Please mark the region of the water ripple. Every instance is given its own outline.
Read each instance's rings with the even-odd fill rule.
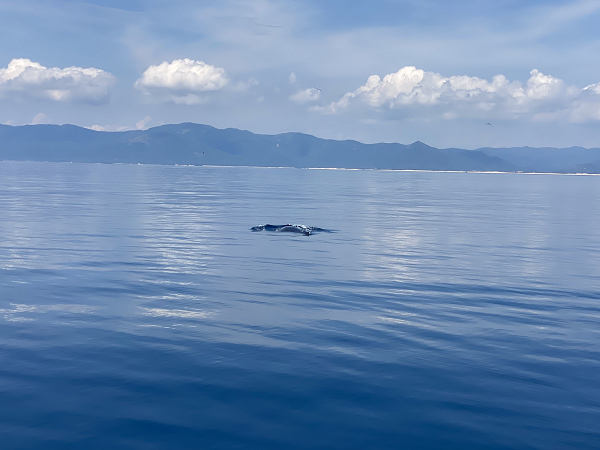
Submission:
[[[4,238],[0,246],[0,415],[4,448],[52,449],[253,448],[327,449],[468,448],[594,449],[600,447],[599,326],[600,322],[600,178],[440,173],[20,163],[0,162],[0,232]],[[284,238],[279,233],[249,233],[253,224],[286,222],[315,224],[336,232]]]

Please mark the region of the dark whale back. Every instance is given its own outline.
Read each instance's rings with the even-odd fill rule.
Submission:
[[[250,231],[262,231],[283,232],[298,233],[303,235],[308,236],[315,232],[325,232],[330,231],[321,228],[302,225],[287,224],[283,225],[276,225],[266,224],[252,227]]]

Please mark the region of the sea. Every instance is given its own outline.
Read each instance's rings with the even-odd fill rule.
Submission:
[[[0,162],[0,449],[138,450],[237,449],[600,449],[600,177],[538,174],[441,172]],[[252,226],[288,223],[323,228],[311,235],[270,231],[251,232]]]

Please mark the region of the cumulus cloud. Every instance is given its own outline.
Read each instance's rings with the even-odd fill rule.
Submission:
[[[109,89],[115,82],[115,77],[111,74],[100,69],[94,68],[68,67],[63,69],[59,68],[48,68],[28,59],[13,59],[6,68],[0,68],[0,98],[27,98],[41,100],[50,100],[62,102],[75,102],[96,104],[107,103],[109,96]]]
[[[596,83],[598,84],[593,84],[588,86],[583,89],[583,91],[587,91],[592,94],[595,94],[600,95],[600,83]]]
[[[296,81],[297,77],[295,73],[293,72],[292,71],[289,75],[289,80],[290,84],[294,84]]]
[[[32,120],[31,124],[33,125],[44,124],[50,123],[50,119],[45,113],[39,112],[41,113],[36,114]]]
[[[300,90],[296,93],[290,96],[289,99],[299,104],[303,104],[311,102],[315,102],[319,100],[321,96],[321,92],[315,88],[307,88],[309,89]]]
[[[136,129],[138,130],[142,130],[146,129],[146,127],[147,123],[151,121],[153,119],[149,116],[147,116],[143,119],[142,119],[136,123]]]
[[[148,67],[139,79],[135,82],[134,87],[148,95],[154,96],[160,100],[172,101],[181,104],[196,104],[205,102],[206,98],[198,94],[213,91],[218,91],[227,85],[230,81],[224,68],[214,66],[207,63],[186,58],[174,60],[170,63],[165,61],[159,65]]]
[[[136,122],[135,125],[127,125],[111,124],[103,125],[95,124],[90,126],[86,126],[86,128],[96,131],[113,132],[127,131],[136,130],[145,130],[149,128],[148,124],[153,120],[151,116],[145,116],[144,118]],[[156,126],[164,125],[164,122],[159,122]]]
[[[115,125],[100,125],[97,124],[93,125],[84,127],[95,131],[108,132],[113,132],[128,131],[136,129],[136,128],[131,126]]]
[[[589,95],[596,94],[596,84],[582,90],[566,85],[562,80],[534,69],[530,73],[530,77],[525,84],[518,81],[510,81],[503,75],[496,75],[490,81],[476,77],[464,76],[445,77],[438,73],[425,71],[412,66],[407,66],[382,78],[377,75],[370,76],[364,85],[346,94],[336,101],[324,106],[312,106],[312,110],[332,114],[340,113],[346,110],[363,107],[394,112],[409,111],[413,113],[425,110],[438,109],[443,118],[476,117],[485,116],[490,117],[517,118],[527,114],[533,118],[560,112],[568,113],[587,89]]]
[[[600,121],[600,83],[587,86],[583,89],[571,108],[569,118],[573,122],[586,122],[592,120],[596,120]]]
[[[243,82],[239,81],[235,85],[231,86],[231,90],[233,91],[240,92],[246,92],[253,87],[257,86],[261,83],[255,78],[250,78],[247,82]]]

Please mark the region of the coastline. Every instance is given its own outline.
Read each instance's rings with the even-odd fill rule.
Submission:
[[[25,163],[41,163],[59,164],[122,165],[134,165],[173,167],[196,167],[219,168],[245,168],[268,169],[285,169],[308,170],[328,170],[351,171],[369,171],[392,172],[412,172],[451,173],[484,174],[504,174],[527,175],[549,175],[572,176],[600,176],[600,174],[594,173],[572,173],[550,172],[499,171],[448,170],[418,169],[389,169],[367,168],[320,167],[304,167],[282,166],[264,166],[242,165],[219,165],[171,164],[139,163],[117,162],[112,162],[108,163],[100,162],[53,161],[19,160],[0,160],[0,163],[10,162]]]

